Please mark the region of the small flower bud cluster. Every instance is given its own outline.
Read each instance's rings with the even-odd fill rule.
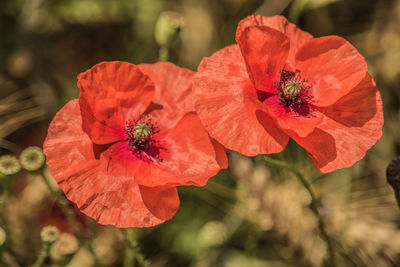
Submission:
[[[12,155],[4,155],[0,157],[0,179],[8,178],[13,177],[19,173],[23,169],[29,172],[33,172],[38,171],[45,165],[45,156],[43,152],[39,147],[32,146],[23,150],[18,159]]]

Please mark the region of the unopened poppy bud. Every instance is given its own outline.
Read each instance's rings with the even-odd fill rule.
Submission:
[[[19,159],[21,164],[24,169],[30,172],[36,171],[43,167],[45,163],[45,156],[41,148],[34,146],[33,146],[25,148],[20,155]]]
[[[5,244],[6,238],[6,233],[3,228],[0,227],[0,247],[1,247]]]
[[[52,244],[58,240],[60,236],[60,232],[58,228],[55,226],[49,225],[51,226],[47,226],[43,227],[40,235],[43,243]]]
[[[391,162],[389,164],[386,171],[387,181],[393,188],[396,192],[400,191],[400,156],[393,158]]]
[[[155,38],[157,43],[161,46],[166,47],[170,46],[177,36],[180,30],[184,25],[185,21],[182,15],[176,12],[170,11],[163,11],[160,15],[157,21],[155,29]]]
[[[5,155],[0,157],[0,174],[1,174],[5,176],[9,176],[17,174],[21,170],[21,166],[16,157],[15,157],[11,155]]]
[[[79,247],[79,242],[77,238],[73,235],[68,233],[62,233],[59,238],[52,246],[50,250],[50,256],[53,261],[61,265],[68,263],[68,262],[72,255],[76,253],[78,251]]]

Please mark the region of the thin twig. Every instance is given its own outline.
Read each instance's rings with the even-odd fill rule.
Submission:
[[[268,164],[286,169],[294,173],[299,180],[302,184],[309,194],[311,198],[311,209],[317,218],[320,232],[327,245],[330,261],[331,266],[336,266],[335,255],[333,247],[332,241],[326,230],[326,225],[324,220],[319,210],[318,206],[318,202],[316,197],[312,189],[310,184],[298,170],[282,161],[273,159],[267,157],[263,157],[264,161]]]

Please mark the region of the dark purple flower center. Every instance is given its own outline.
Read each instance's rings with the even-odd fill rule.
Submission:
[[[279,98],[281,103],[286,107],[297,108],[310,101],[311,97],[308,92],[312,85],[306,80],[301,78],[299,74],[288,71],[283,70],[281,74],[280,82],[274,82],[274,87],[276,91],[275,95]]]

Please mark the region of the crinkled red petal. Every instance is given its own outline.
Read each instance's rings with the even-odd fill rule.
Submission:
[[[47,138],[44,143],[44,150],[51,173],[65,193],[68,199],[76,203],[81,211],[102,224],[110,224],[119,227],[147,227],[157,225],[173,217],[179,206],[179,198],[175,187],[162,187],[146,188],[137,184],[131,176],[116,176],[108,173],[108,159],[99,156],[97,147],[93,145],[90,139],[81,128],[82,120],[78,100],[72,100],[63,107],[57,114],[50,125]]]
[[[280,103],[281,99],[275,96],[267,98],[264,102],[267,108],[269,115],[274,118],[278,126],[284,131],[289,131],[286,133],[290,135],[290,131],[294,132],[301,137],[304,137],[311,133],[322,120],[323,118],[323,114],[312,106],[307,104],[303,104],[302,106],[298,107],[293,110],[291,108],[287,107]]]
[[[169,131],[163,131],[162,127],[156,139],[159,141],[157,152],[152,155],[142,152],[142,159],[138,158],[132,151],[126,142],[120,142],[113,145],[102,156],[105,160],[109,159],[109,167],[108,171],[113,175],[130,175],[135,177],[135,182],[144,186],[171,185],[189,185],[204,186],[209,178],[218,173],[220,169],[227,167],[227,158],[222,146],[212,141],[200,121],[196,113],[192,112],[187,114],[178,122],[174,128]],[[158,154],[158,159],[154,157]]]
[[[158,122],[165,129],[173,128],[176,124],[186,113],[195,111],[194,102],[192,91],[192,80],[194,72],[184,68],[181,68],[169,62],[161,62],[154,64],[140,64],[139,67],[143,72],[151,78],[155,85],[156,89],[155,95],[152,101],[162,106],[162,111],[157,109],[157,106],[151,113],[153,120]],[[217,160],[221,168],[227,168],[227,159],[224,147],[215,140],[211,138],[213,144],[216,152]]]
[[[246,64],[249,76],[255,87],[259,90],[267,92],[274,92],[274,82],[279,82],[282,70],[283,70],[288,56],[290,45],[289,39],[281,32],[265,26],[251,26],[244,29],[242,33],[238,36],[237,41]]]
[[[153,64],[140,64],[139,67],[143,73],[149,76],[155,85],[156,90],[152,102],[162,106],[162,110],[155,106],[152,115],[157,122],[165,129],[173,128],[176,124],[186,113],[194,111],[194,104],[191,87],[194,72],[184,68],[181,68],[171,63],[165,62],[161,62]]]
[[[308,80],[312,87],[309,91],[313,97],[312,101],[315,106],[326,107],[333,104],[342,97],[349,93],[364,77],[367,71],[367,65],[364,59],[352,45],[341,37],[335,36],[325,36],[327,37],[316,38],[305,43],[299,50],[296,55],[296,68],[300,70],[301,77]]]
[[[116,62],[103,62],[96,65],[78,76],[78,86],[80,90],[79,102],[83,120],[82,127],[84,131],[88,134],[93,142],[97,144],[105,144],[124,139],[123,129],[125,125],[125,121],[129,119],[137,119],[146,109],[149,105],[154,95],[154,85],[147,75],[143,74],[137,66],[126,62],[114,61]]]
[[[292,136],[308,153],[318,168],[323,172],[330,172],[342,168],[350,167],[356,162],[363,158],[367,150],[373,146],[382,135],[383,117],[382,103],[380,95],[372,78],[367,73],[363,80],[350,92],[345,96],[340,99],[333,105],[325,109],[321,109],[325,116],[324,121],[311,134],[304,138]]]
[[[262,154],[276,153],[282,151],[288,142],[288,136],[276,127],[273,121],[265,112],[265,107],[257,98],[257,93],[247,74],[245,63],[241,54],[239,46],[233,45],[222,49],[213,54],[210,58],[203,59],[193,80],[193,91],[195,96],[196,110],[203,124],[211,136],[227,148],[233,150],[237,151],[245,155],[251,156]]]
[[[294,65],[295,61],[295,55],[298,49],[306,42],[312,39],[314,37],[309,33],[301,30],[294,24],[288,22],[286,18],[282,16],[265,17],[261,15],[251,15],[244,19],[239,22],[236,34],[236,38],[238,38],[244,30],[246,28],[252,26],[267,26],[281,32],[289,38],[290,42],[290,48],[287,60],[287,64],[285,68],[290,71],[295,71]]]

